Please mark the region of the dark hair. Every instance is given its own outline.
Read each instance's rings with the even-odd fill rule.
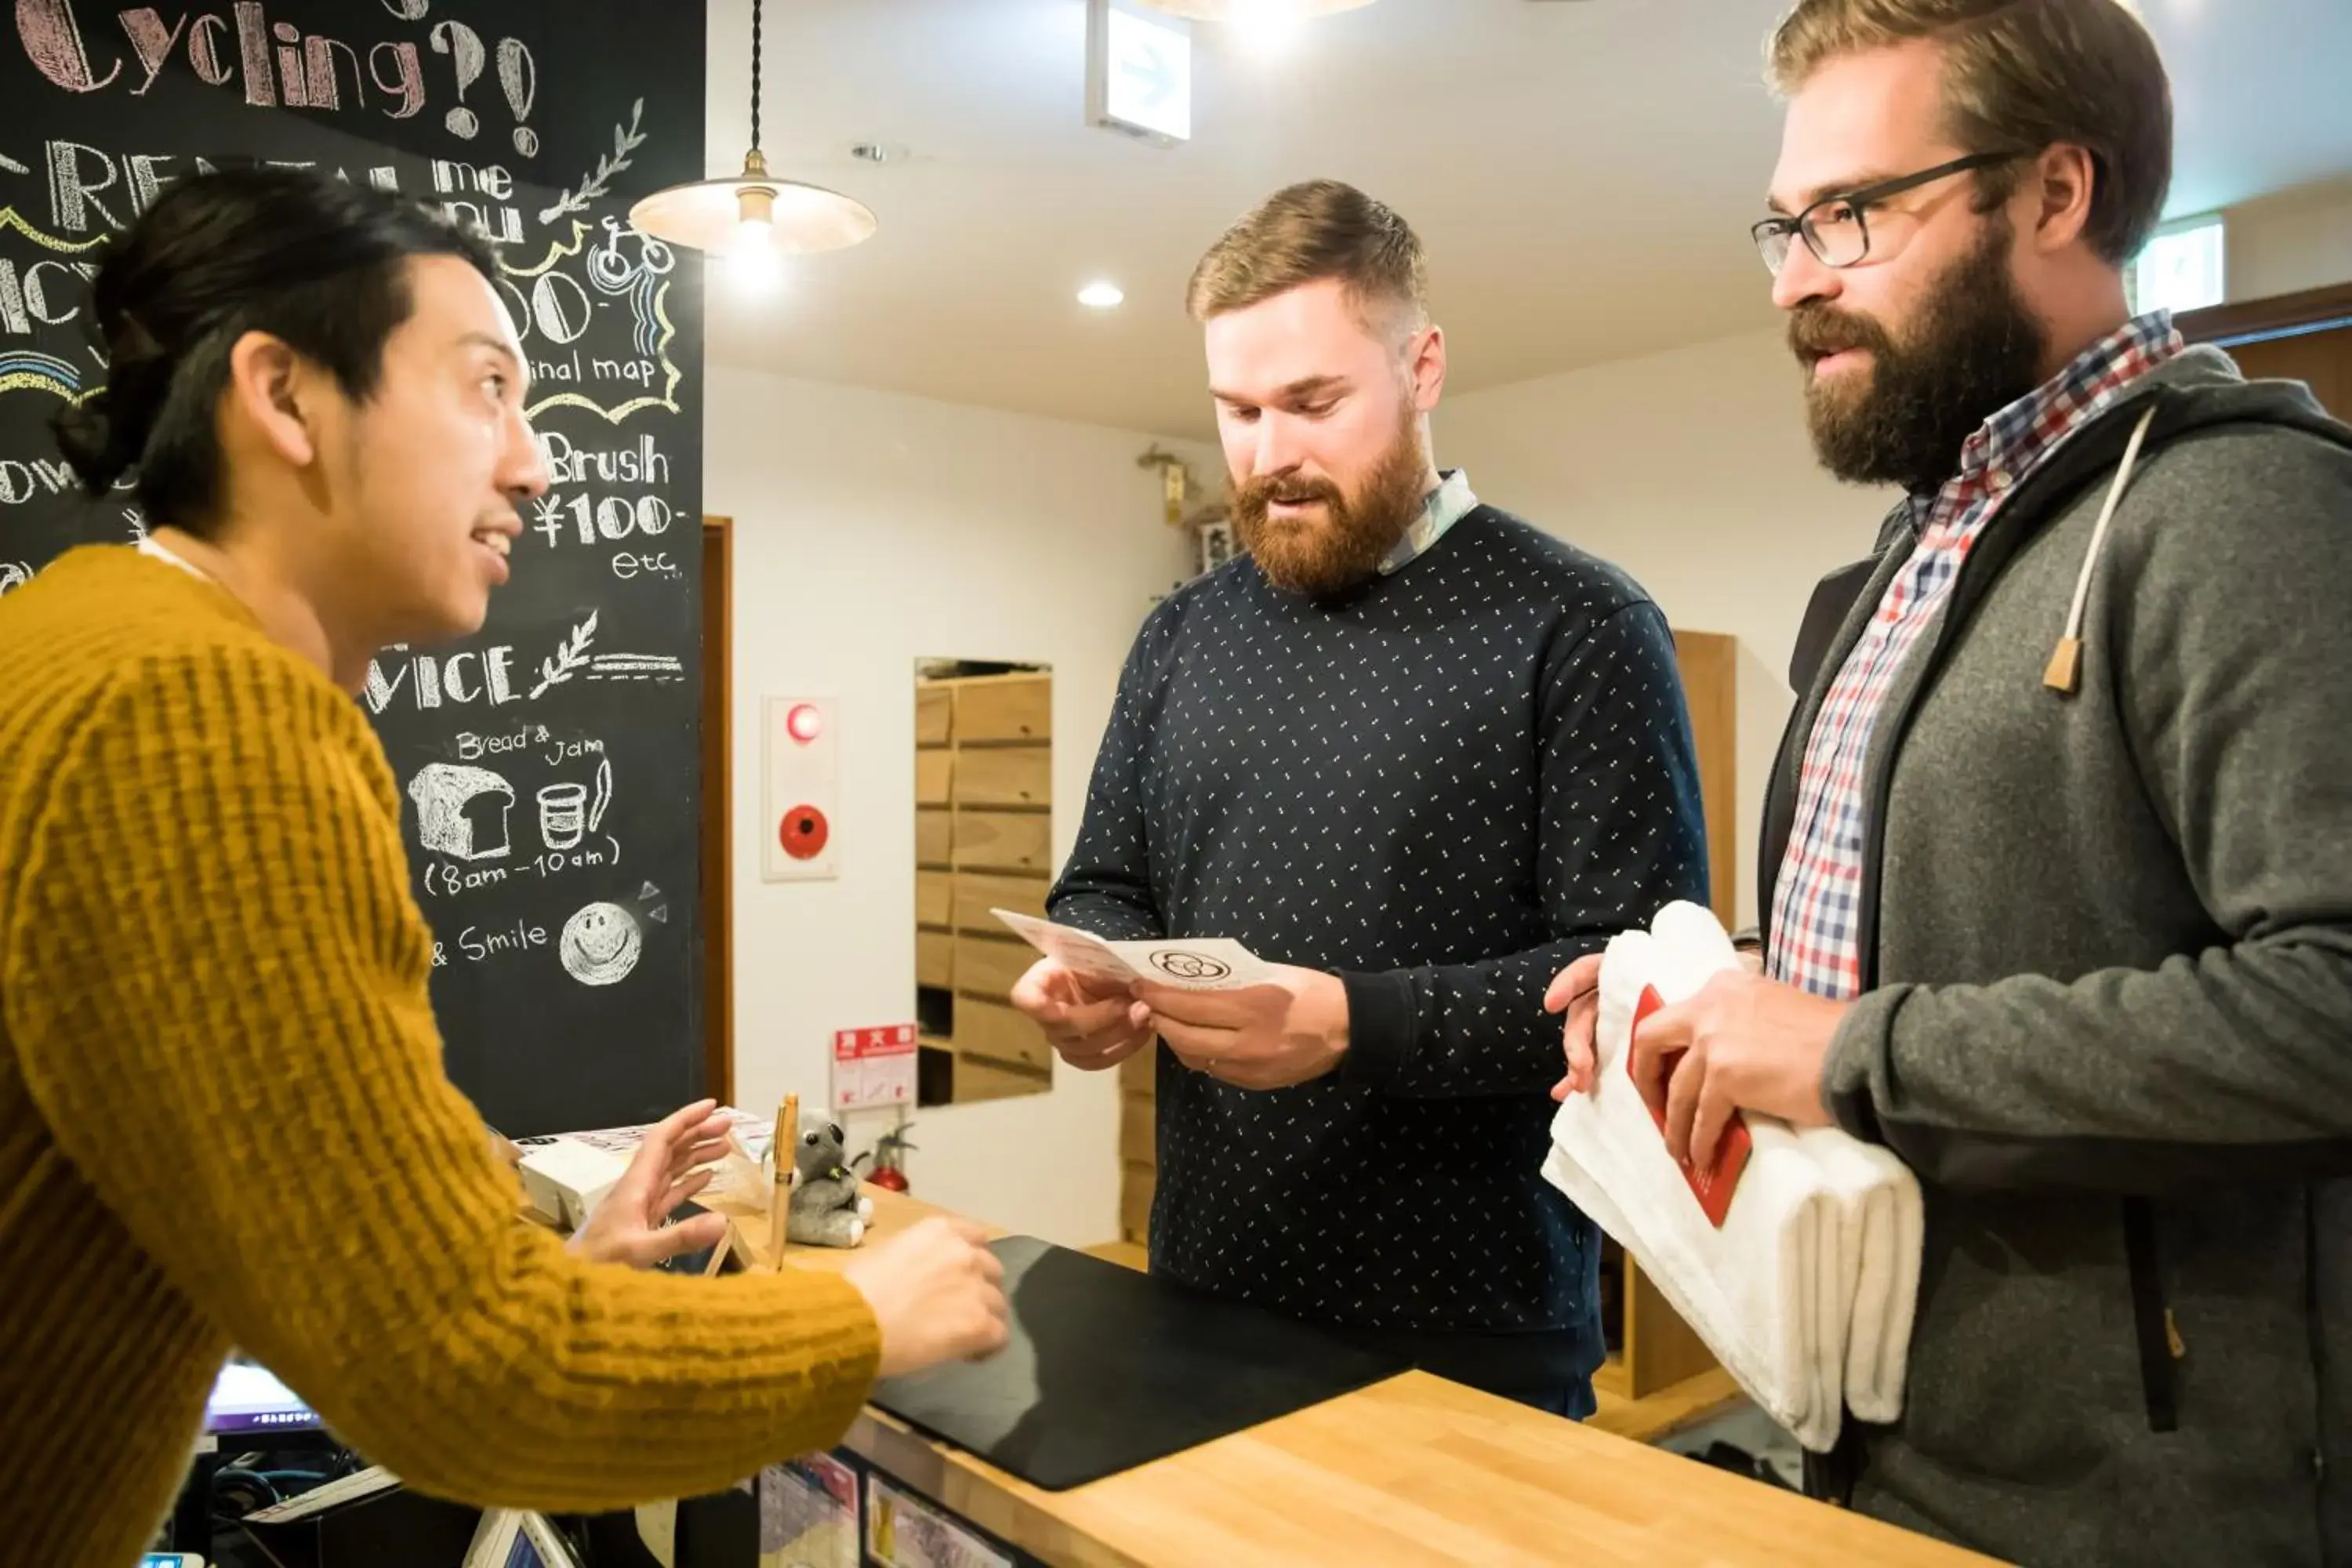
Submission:
[[[348,397],[364,402],[379,384],[384,343],[414,310],[405,268],[409,258],[441,254],[464,258],[495,281],[495,258],[487,240],[394,194],[305,170],[252,166],[205,174],[174,184],[106,248],[94,283],[91,315],[109,369],[109,381],[58,414],[52,424],[60,448],[90,496],[101,496],[129,472],[149,524],[203,529],[221,504],[221,461],[214,417],[235,344],[247,331],[268,332],[327,371]]]

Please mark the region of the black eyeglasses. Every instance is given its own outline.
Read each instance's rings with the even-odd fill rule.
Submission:
[[[2026,154],[2015,151],[1969,154],[1915,174],[1881,182],[1850,192],[1822,197],[1794,216],[1770,216],[1754,225],[1750,232],[1769,270],[1777,277],[1784,267],[1792,238],[1801,235],[1814,256],[1825,266],[1837,268],[1852,267],[1867,258],[1870,243],[1865,213],[1873,205],[1896,195],[1951,175],[2011,161]]]

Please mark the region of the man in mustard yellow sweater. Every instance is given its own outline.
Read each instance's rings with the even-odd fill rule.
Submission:
[[[940,1224],[872,1252],[848,1271],[688,1279],[589,1259],[516,1218],[517,1187],[474,1110],[446,1079],[428,994],[429,931],[411,899],[392,772],[352,697],[377,647],[471,634],[507,571],[518,506],[547,483],[522,408],[525,371],[481,246],[390,195],[290,171],[212,174],[173,187],[107,254],[92,307],[110,360],[110,385],[60,420],[60,443],[94,496],[131,473],[152,536],[144,546],[77,549],[0,604],[0,1559],[52,1568],[121,1568],[134,1560],[175,1492],[214,1378],[232,1343],[268,1365],[362,1451],[422,1489],[475,1503],[576,1510],[709,1491],[840,1436],[877,1375],[993,1352],[1005,1333],[995,1262],[967,1231]]]

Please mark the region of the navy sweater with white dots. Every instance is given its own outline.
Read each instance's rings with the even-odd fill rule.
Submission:
[[[1340,974],[1350,1007],[1350,1046],[1337,1072],[1277,1092],[1247,1092],[1192,1073],[1158,1047],[1158,1183],[1150,1234],[1152,1268],[1185,1283],[1337,1327],[1477,1334],[1582,1328],[1595,1321],[1598,1239],[1591,1226],[1539,1176],[1562,1062],[1559,1023],[1540,1008],[1551,975],[1674,899],[1707,900],[1706,859],[1694,751],[1668,626],[1641,588],[1613,567],[1483,504],[1404,567],[1336,602],[1278,592],[1245,557],[1183,587],[1153,611],[1127,659],[1076,848],[1049,901],[1055,918],[1108,937],[1228,936],[1266,959]]]

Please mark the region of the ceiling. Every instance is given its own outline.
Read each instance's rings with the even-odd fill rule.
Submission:
[[[1783,0],[1389,0],[1316,22],[1279,60],[1251,57],[1213,27],[1197,28],[1193,141],[1165,150],[1084,124],[1085,0],[793,0],[767,7],[763,142],[777,173],[845,189],[876,209],[881,230],[863,247],[795,260],[780,286],[755,299],[713,269],[709,350],[714,362],[1177,436],[1210,433],[1197,329],[1181,314],[1182,286],[1200,253],[1234,216],[1283,183],[1326,174],[1356,183],[1401,210],[1431,253],[1433,304],[1449,336],[1455,394],[1770,324],[1765,276],[1745,236],[1777,152],[1778,113],[1760,84],[1761,43]],[[2201,212],[2352,170],[2352,100],[2336,68],[2352,56],[2352,6],[2342,0],[2137,0],[2174,71],[2179,148],[2173,214]],[[710,0],[709,147],[713,173],[733,172],[748,142],[750,0]],[[1075,302],[1079,286],[1100,277],[1125,289],[1126,306],[1102,314]],[[904,155],[877,167],[848,153],[857,142],[896,144]]]

